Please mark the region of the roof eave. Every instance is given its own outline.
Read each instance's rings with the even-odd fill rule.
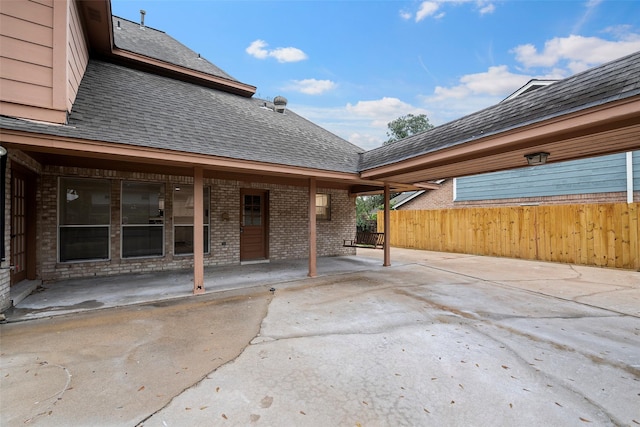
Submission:
[[[212,75],[188,68],[173,64],[153,58],[115,47],[113,47],[109,56],[115,62],[147,71],[184,81],[195,83],[203,86],[220,90],[249,98],[255,94],[257,88],[254,86]]]
[[[255,93],[257,88],[254,86],[216,76],[124,50],[116,47],[114,41],[111,4],[109,0],[77,0],[90,50],[94,56],[102,57],[131,66],[185,81],[251,98]]]

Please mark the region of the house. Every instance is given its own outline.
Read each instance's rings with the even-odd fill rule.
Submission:
[[[161,31],[112,15],[110,1],[53,0],[0,2],[0,86],[0,173],[4,218],[0,289],[0,311],[9,307],[9,286],[24,280],[54,281],[68,278],[193,268],[194,294],[203,293],[204,267],[293,258],[309,258],[309,276],[316,275],[316,256],[353,254],[354,249],[343,247],[343,240],[355,230],[355,195],[384,192],[388,211],[390,193],[428,187],[430,180],[527,166],[523,155],[539,151],[551,152],[550,162],[629,151],[640,147],[640,52],[388,146],[366,152],[294,113],[281,96],[270,102],[254,97],[256,88],[235,78]],[[558,90],[546,94],[549,100],[533,110],[528,101],[555,85]],[[390,265],[389,246],[385,245],[385,265]]]
[[[627,203],[640,202],[640,150],[598,157],[537,166],[533,168],[517,169],[476,175],[441,181],[439,187],[434,189],[413,191],[402,193],[392,205],[395,210],[445,209],[471,207],[596,203]]]
[[[343,247],[343,239],[355,230],[355,204],[350,189],[355,185],[372,183],[357,176],[360,149],[288,110],[285,98],[279,96],[272,102],[253,98],[256,88],[236,79],[163,32],[122,18],[111,16],[109,1],[90,2],[64,1],[35,2],[23,1],[0,3],[2,18],[2,107],[0,120],[2,145],[8,153],[4,156],[3,185],[6,194],[5,247],[0,307],[8,306],[8,285],[25,280],[53,281],[77,277],[194,268],[195,292],[201,291],[203,267],[305,257],[336,255],[354,254],[354,249]],[[316,217],[311,231],[309,216]]]

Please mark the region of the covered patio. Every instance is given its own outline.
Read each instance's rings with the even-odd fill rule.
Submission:
[[[9,322],[28,320],[101,309],[156,302],[188,297],[193,295],[193,272],[189,270],[181,270],[64,280],[43,284],[39,281],[24,282],[24,286],[11,288],[14,306],[4,314]],[[299,281],[308,278],[308,260],[304,258],[295,260],[283,260],[260,263],[250,263],[242,265],[231,265],[205,268],[203,275],[205,294],[216,294],[221,297],[232,297],[243,293],[250,289],[265,290],[283,288],[289,282]],[[317,261],[318,277],[325,277],[370,270],[382,267],[380,261],[374,257],[360,256],[338,256],[334,257],[319,257]]]

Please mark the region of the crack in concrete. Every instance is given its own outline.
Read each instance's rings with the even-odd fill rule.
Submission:
[[[40,366],[47,367],[56,367],[61,369],[67,374],[67,379],[65,385],[62,390],[46,398],[41,401],[33,402],[36,404],[47,401],[51,399],[56,398],[53,402],[48,405],[44,410],[37,414],[23,421],[25,424],[29,424],[36,419],[44,415],[47,415],[51,413],[53,407],[62,399],[64,394],[69,388],[71,381],[72,376],[70,372],[66,367],[59,365],[52,365],[45,361],[39,363]]]
[[[610,308],[606,308],[569,298],[565,298],[555,295],[529,289],[524,289],[504,282],[509,282],[507,281],[500,281],[485,279],[471,275],[460,273],[442,268],[421,264],[417,264],[423,267],[445,272],[452,274],[470,278],[484,283],[529,293],[536,295],[541,295],[563,301],[572,302],[581,305],[600,310],[608,311],[619,315],[640,318],[640,315],[622,312]],[[598,294],[597,292],[593,294],[582,295],[575,298],[581,298],[586,296]],[[564,279],[547,279],[550,281],[560,281]],[[615,290],[602,292],[600,293],[614,292]],[[634,289],[631,287],[622,287],[626,289]],[[520,280],[519,280],[516,282],[525,282]]]

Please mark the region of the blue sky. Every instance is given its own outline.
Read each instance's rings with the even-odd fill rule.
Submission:
[[[257,86],[256,97],[270,99],[281,94],[289,100],[288,108],[360,147],[370,149],[381,145],[387,138],[387,123],[401,115],[425,113],[433,125],[442,124],[497,103],[533,78],[559,79],[640,50],[640,0],[491,1],[486,0],[406,1],[335,0],[331,1],[290,0],[286,1],[152,0],[112,0],[112,14],[138,22],[141,8],[146,11],[145,24],[166,32],[242,82]]]

